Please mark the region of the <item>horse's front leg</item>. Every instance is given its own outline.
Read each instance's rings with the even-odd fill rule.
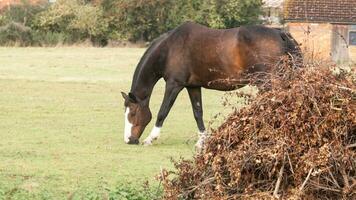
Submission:
[[[157,118],[157,122],[156,120],[155,126],[148,137],[144,140],[143,144],[146,145],[151,145],[153,141],[159,137],[161,128],[162,128],[163,123],[167,116],[177,97],[179,93],[183,88],[183,86],[181,86],[175,82],[168,82],[167,80],[166,87],[163,102],[162,102]]]
[[[203,111],[202,104],[201,87],[189,87],[187,89],[190,99],[192,106],[194,117],[196,121],[199,131],[199,138],[196,144],[196,146],[199,150],[200,149],[203,147],[204,141],[206,137],[206,131],[203,120]]]

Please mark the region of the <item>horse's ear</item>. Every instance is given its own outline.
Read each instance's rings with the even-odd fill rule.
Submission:
[[[138,101],[135,95],[130,92],[128,96],[130,101],[130,102],[135,103],[139,102]]]
[[[128,95],[126,93],[122,92],[121,91],[122,96],[125,100],[128,99]]]

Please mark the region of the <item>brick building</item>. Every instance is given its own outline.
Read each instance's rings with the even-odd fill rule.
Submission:
[[[347,62],[352,61],[356,62],[356,0],[286,0],[284,6],[284,18],[287,23],[287,27],[291,33],[302,46],[313,52],[316,57],[329,59],[330,57],[333,61],[340,62]]]

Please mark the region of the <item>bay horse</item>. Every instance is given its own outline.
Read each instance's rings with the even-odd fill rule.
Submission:
[[[267,72],[271,67],[270,63],[277,63],[282,55],[291,54],[301,51],[294,39],[287,33],[279,29],[269,28],[262,26],[243,26],[231,29],[211,29],[199,24],[191,22],[186,22],[175,29],[162,35],[153,41],[140,60],[133,75],[131,90],[128,94],[121,92],[124,99],[125,113],[125,120],[124,141],[128,144],[139,144],[139,140],[145,128],[152,118],[149,104],[152,91],[158,80],[162,78],[166,81],[164,98],[159,111],[155,125],[149,136],[144,141],[144,145],[151,145],[153,141],[159,137],[163,123],[167,116],[178,95],[183,88],[187,89],[200,136],[196,146],[201,147],[205,137],[205,128],[203,120],[203,114],[201,88],[228,91],[244,86],[248,83],[242,80],[232,84],[227,81],[216,81],[225,79],[238,80],[245,74],[260,72]]]

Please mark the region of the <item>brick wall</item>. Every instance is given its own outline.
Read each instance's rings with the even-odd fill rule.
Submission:
[[[335,25],[327,23],[299,23],[291,22],[286,25],[288,29],[292,35],[301,45],[301,47],[306,56],[307,59],[312,58],[320,60],[329,60],[334,59],[334,61],[344,61],[346,58],[350,61],[356,62],[356,46],[350,45],[348,43],[348,32],[352,30],[356,32],[356,26],[348,25]]]
[[[322,24],[304,23],[288,23],[287,25],[288,29],[297,42],[301,44],[301,47],[307,58],[311,58],[327,60],[331,60],[331,47],[332,25],[326,23]]]

